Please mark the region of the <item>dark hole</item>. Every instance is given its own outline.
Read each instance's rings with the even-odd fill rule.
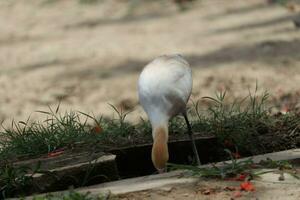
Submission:
[[[120,178],[128,178],[148,175],[157,173],[151,161],[151,151],[152,144],[146,145],[113,150],[109,152],[117,156],[116,159],[118,170]],[[218,144],[216,138],[212,137],[208,137],[204,138],[200,138],[196,139],[196,144],[202,164],[205,164],[211,162],[215,162],[223,160],[224,158],[223,148]],[[169,153],[169,162],[179,164],[193,164],[194,156],[192,149],[191,142],[188,140],[183,140],[181,141],[176,141],[168,143]]]
[[[71,175],[66,176],[65,173],[57,172],[61,179],[55,179],[55,176],[50,176],[43,180],[38,181],[37,186],[42,185],[40,181],[48,183],[51,182],[51,184],[42,188],[41,187],[33,188],[27,193],[35,193],[56,191],[68,189],[70,187],[79,187],[93,185],[105,182],[127,178],[149,175],[157,173],[151,161],[151,152],[152,144],[145,144],[147,145],[131,146],[126,148],[111,150],[109,153],[116,155],[116,161],[111,161],[94,166],[90,165],[84,168],[73,168]],[[223,148],[219,145],[215,137],[196,137],[196,144],[202,164],[224,160]],[[194,157],[191,143],[189,139],[184,139],[182,140],[172,141],[168,143],[169,151],[169,162],[179,164],[193,164],[193,157]],[[88,159],[88,156],[84,154],[80,154],[81,158],[72,156],[76,160],[83,159]],[[13,195],[18,197],[18,194]]]

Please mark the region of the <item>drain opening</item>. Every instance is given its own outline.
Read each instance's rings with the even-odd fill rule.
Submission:
[[[67,167],[56,168],[54,173],[41,176],[34,179],[35,185],[40,186],[37,188],[33,187],[28,190],[28,195],[35,193],[40,193],[64,190],[74,187],[88,186],[106,182],[128,178],[143,176],[157,173],[151,161],[151,152],[152,144],[148,144],[146,145],[134,146],[112,150],[105,154],[101,152],[95,155],[94,162],[87,162],[87,156],[83,153],[74,157],[74,155],[70,155],[60,161],[66,166],[65,162],[72,161]],[[220,161],[225,158],[219,153],[224,151],[223,150],[214,137],[206,137],[204,138],[197,138],[195,142],[199,153],[202,164]],[[182,140],[172,141],[168,143],[169,153],[169,162],[179,164],[192,164],[193,153],[191,143],[188,139]],[[75,162],[80,158],[86,161],[81,163],[79,161]],[[53,164],[53,159],[50,163],[48,159],[49,164]]]
[[[153,166],[151,159],[151,152],[152,144],[147,145],[113,150],[109,152],[116,155],[116,161],[120,179],[136,177],[154,174],[156,173],[156,169]],[[196,144],[202,164],[220,161],[224,159],[223,148],[217,145],[216,138],[212,137],[202,138],[196,139]],[[194,156],[190,140],[185,139],[187,140],[175,141],[168,143],[169,155],[169,162],[179,164],[192,164]]]

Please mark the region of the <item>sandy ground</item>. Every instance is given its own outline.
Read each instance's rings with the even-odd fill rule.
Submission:
[[[124,194],[119,197],[120,200],[142,200],[146,199],[151,200],[209,200],[213,199],[216,200],[231,200],[235,199],[244,200],[254,200],[261,199],[268,200],[279,199],[292,200],[296,200],[300,198],[299,191],[299,184],[287,184],[265,183],[254,183],[255,187],[255,191],[239,191],[238,189],[241,183],[239,182],[209,180],[208,180],[206,181],[202,181],[196,184],[188,185],[188,184],[179,186],[169,187],[164,187],[160,189],[156,189],[134,193]]]
[[[292,20],[296,14],[279,5],[268,5],[262,0],[241,1],[235,0],[208,0],[198,1],[189,10],[182,12],[170,1],[138,4],[131,12],[126,1],[107,0],[97,4],[83,4],[73,0],[50,1],[32,0],[0,1],[0,121],[9,122],[12,118],[24,120],[36,110],[47,110],[47,105],[56,106],[61,100],[61,110],[70,109],[92,112],[96,115],[102,114],[111,116],[113,112],[108,103],[135,109],[128,119],[133,120],[145,115],[138,105],[136,86],[138,76],[143,66],[155,57],[162,54],[181,53],[190,63],[193,69],[194,81],[192,100],[205,96],[213,96],[216,91],[227,89],[233,98],[248,95],[248,88],[254,90],[256,80],[259,86],[259,91],[268,90],[275,98],[292,94],[300,94],[300,32],[295,27]],[[32,118],[39,118],[38,114],[33,114]]]

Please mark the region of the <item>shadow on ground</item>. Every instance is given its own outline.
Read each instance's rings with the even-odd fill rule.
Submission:
[[[201,55],[196,55],[192,54],[184,56],[189,62],[193,68],[198,68],[217,67],[223,64],[236,62],[251,63],[257,62],[264,63],[267,65],[271,65],[276,64],[278,67],[278,63],[288,64],[289,60],[291,59],[300,61],[300,40],[295,40],[288,41],[280,40],[274,40],[266,41],[247,46],[228,46],[207,54]],[[65,77],[72,77],[77,76],[82,78],[93,77],[97,77],[102,79],[127,75],[130,74],[139,73],[142,69],[151,59],[147,60],[132,60],[130,59],[126,61],[110,68],[106,70],[101,69],[101,64],[97,65],[89,66],[82,67],[80,71],[75,71],[62,75]]]
[[[293,23],[293,21],[294,19],[299,17],[299,15],[292,15],[290,16],[283,16],[274,18],[266,21],[250,23],[244,24],[226,28],[217,29],[212,32],[212,33],[216,34],[220,34],[237,31],[241,31],[258,28],[264,28],[268,26],[274,26],[274,25],[288,22]]]
[[[250,13],[254,11],[266,9],[266,8],[270,8],[270,5],[268,4],[264,4],[260,3],[258,4],[248,5],[244,7],[233,8],[226,10],[223,12],[210,15],[206,17],[206,19],[211,20],[217,19],[228,16],[238,15],[242,14],[246,14]]]
[[[125,24],[134,22],[138,22],[152,20],[156,19],[170,16],[170,14],[152,13],[154,14],[148,14],[142,15],[138,17],[130,16],[126,16],[122,18],[112,19],[105,19],[102,17],[90,19],[79,22],[73,24],[65,25],[64,28],[67,29],[73,29],[90,28],[94,28],[98,26],[108,25],[119,24]]]

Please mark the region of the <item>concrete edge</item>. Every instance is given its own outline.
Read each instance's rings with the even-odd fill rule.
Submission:
[[[90,192],[93,195],[98,195],[102,193],[105,193],[109,192],[110,194],[117,195],[123,194],[131,192],[136,192],[144,190],[148,190],[157,188],[162,187],[181,184],[190,183],[194,183],[200,180],[199,178],[191,177],[183,177],[186,171],[179,170],[161,174],[144,176],[142,177],[132,178],[100,184],[92,186],[75,189],[75,191],[82,193]],[[300,159],[300,149],[293,149],[279,152],[271,153],[249,157],[241,159],[238,159],[238,161],[248,160],[246,159],[252,158],[255,163],[257,163],[268,158],[275,161]],[[225,165],[223,164],[232,162],[230,161],[223,162],[219,162],[214,165],[218,166]],[[68,191],[63,191],[59,192],[55,192],[51,194],[54,194],[64,193]],[[207,164],[200,167],[210,167],[212,164]],[[25,198],[28,199],[33,199],[33,195]],[[41,196],[46,194],[40,194],[35,196]]]

